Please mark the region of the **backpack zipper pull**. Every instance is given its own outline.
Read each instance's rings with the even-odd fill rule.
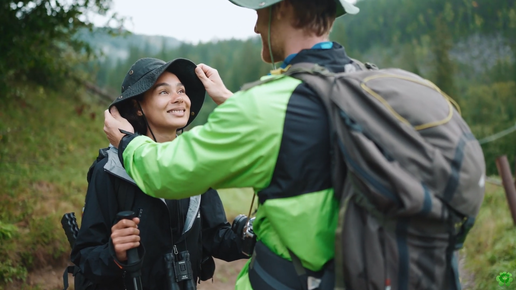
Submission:
[[[385,290],[391,290],[391,284],[390,279],[386,279],[385,284],[386,288],[385,286]]]

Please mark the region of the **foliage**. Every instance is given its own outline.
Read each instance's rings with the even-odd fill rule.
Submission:
[[[13,266],[11,261],[0,261],[0,283],[11,282],[15,279],[25,280],[23,279],[25,279],[27,275],[27,271],[24,267],[20,266]],[[2,289],[1,287],[0,285],[0,289]]]
[[[72,82],[63,84],[59,93],[33,85],[17,85],[18,96],[9,96],[0,108],[0,177],[0,265],[0,290],[5,282],[27,279],[27,273],[37,268],[42,268],[50,264],[59,264],[68,259],[70,248],[60,223],[60,219],[64,213],[73,211],[77,213],[82,209],[87,186],[86,174],[89,167],[98,154],[98,149],[107,146],[107,141],[102,131],[103,119],[101,115],[103,107],[96,103],[94,96],[80,89]],[[252,191],[235,189],[222,191],[222,198],[229,206],[227,212],[230,219],[240,213],[248,213]],[[80,225],[80,214],[76,214]]]
[[[513,250],[516,245],[516,229],[511,217],[503,188],[488,184],[485,197],[474,227],[470,232],[465,243],[465,247],[461,252],[465,254],[466,268],[475,278],[475,283],[474,290],[488,290],[503,289],[503,287],[499,287],[496,278],[501,272],[509,272],[516,276],[516,254]]]
[[[86,172],[97,155],[99,148],[108,146],[102,130],[102,107],[92,100],[92,96],[86,93],[72,82],[65,82],[58,93],[33,85],[17,84],[17,95],[8,95],[0,108],[0,177],[0,232],[7,239],[0,239],[0,276],[0,289],[3,281],[25,279],[27,272],[52,264],[61,263],[67,259],[70,249],[59,220],[63,214],[71,211],[80,212],[83,205],[86,188]]]
[[[167,60],[184,57],[216,67],[228,88],[236,92],[242,85],[268,73],[271,67],[260,60],[261,42],[258,37],[242,40],[225,40],[194,45],[162,39],[161,48],[146,44],[145,38],[137,38],[140,43],[109,41],[125,46],[126,57],[88,57],[96,43],[104,38],[94,33],[88,36],[89,21],[84,16],[88,13],[107,14],[111,0],[86,0],[73,2],[42,0],[8,1],[0,3],[0,109],[0,225],[0,290],[3,282],[25,279],[27,272],[38,266],[65,260],[70,248],[59,224],[60,215],[69,211],[80,211],[86,190],[86,170],[96,156],[98,149],[107,145],[102,129],[102,104],[72,80],[84,81],[84,69],[96,74],[96,84],[117,92],[127,70],[138,58],[152,56]],[[516,0],[361,0],[357,5],[362,9],[358,15],[341,17],[335,24],[331,38],[345,45],[348,53],[355,58],[376,63],[381,67],[399,67],[415,72],[437,84],[460,103],[463,115],[479,140],[516,124]],[[496,289],[495,277],[499,272],[514,271],[515,254],[507,249],[514,248],[516,237],[503,191],[490,185],[476,224],[466,242],[465,254],[468,268],[475,276],[477,289]],[[489,175],[497,173],[494,159],[506,153],[511,161],[515,158],[516,132],[501,139],[483,145]],[[250,190],[226,190],[221,193],[229,218],[248,211],[251,194]],[[204,123],[216,105],[208,98],[193,126]],[[2,86],[11,88],[8,92],[2,92]]]
[[[70,78],[76,64],[81,60],[80,53],[87,56],[91,50],[88,44],[73,37],[80,28],[92,28],[87,18],[93,14],[106,15],[112,0],[86,0],[80,1],[44,0],[30,1],[32,0],[14,1],[8,0],[0,2],[0,54],[0,92],[7,90],[8,82],[13,80],[24,81],[32,81],[47,86],[57,86],[64,78]]]
[[[366,51],[374,46],[381,45],[385,47],[389,47],[420,40],[425,36],[430,34],[437,29],[436,18],[442,17],[445,24],[449,27],[452,38],[456,40],[475,32],[483,34],[498,32],[508,37],[514,36],[516,25],[516,0],[453,0],[449,1],[439,0],[418,1],[406,0],[361,0],[356,4],[361,10],[358,15],[351,17],[343,17],[337,21],[335,29],[338,34],[345,30],[346,43],[351,44],[354,52]],[[511,42],[516,40],[512,37]]]
[[[0,219],[0,240],[6,240],[12,238],[14,231],[15,233],[17,229],[15,225],[9,224],[7,224],[3,223]]]
[[[452,43],[449,31],[442,15],[440,15],[435,20],[436,31],[432,32],[432,37],[434,40],[431,44],[431,50],[434,56],[435,70],[433,78],[436,85],[443,91],[450,95],[455,95],[454,78],[453,78],[455,67],[452,61],[451,61],[449,53],[452,47]]]
[[[512,126],[516,126],[516,99],[515,95],[516,89],[516,81],[509,81],[505,82],[499,82],[487,85],[471,85],[464,94],[468,101],[462,104],[464,118],[471,126],[473,132],[477,137],[488,136]],[[483,149],[485,157],[488,172],[493,174],[498,173],[496,166],[495,159],[501,155],[507,155],[511,163],[515,161],[516,154],[514,144],[516,144],[516,132],[499,139],[483,145]]]
[[[349,54],[355,58],[376,63],[380,67],[399,67],[419,74],[435,83],[461,105],[463,114],[475,134],[479,139],[514,125],[516,117],[509,108],[514,107],[514,94],[509,85],[516,80],[516,0],[455,0],[451,1],[441,0],[422,1],[400,0],[365,0],[357,2],[362,11],[356,16],[345,16],[337,20],[330,38],[344,44]],[[252,81],[267,73],[272,67],[260,60],[261,41],[256,37],[244,41],[228,40],[211,43],[185,44],[171,48],[165,46],[158,52],[142,45],[129,47],[129,56],[125,59],[116,61],[115,65],[109,62],[97,62],[97,84],[117,92],[128,68],[139,58],[150,56],[168,60],[178,57],[187,57],[198,63],[202,62],[217,68],[227,87],[236,92],[244,83]],[[488,166],[488,174],[497,174],[494,159],[505,153],[514,158],[515,133],[496,142],[483,145]],[[216,105],[208,97],[201,113],[193,125],[203,124]]]

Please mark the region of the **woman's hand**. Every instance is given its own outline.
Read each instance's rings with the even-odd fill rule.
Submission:
[[[214,101],[218,105],[223,103],[234,94],[226,88],[217,70],[207,65],[200,63],[195,70],[197,75],[205,87],[208,94]]]
[[[133,218],[132,220],[126,219],[122,219],[112,227],[111,239],[114,247],[116,256],[119,261],[123,262],[127,260],[127,256],[126,251],[133,248],[137,248],[140,244],[140,232],[137,226],[140,222],[139,218]]]

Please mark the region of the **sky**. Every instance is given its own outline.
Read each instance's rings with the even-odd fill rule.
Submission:
[[[127,18],[125,26],[128,30],[138,34],[171,36],[183,41],[196,44],[200,41],[205,42],[215,40],[235,38],[244,40],[254,35],[254,27],[257,13],[253,10],[239,7],[226,0],[112,0],[112,11]],[[102,26],[106,23],[105,19],[98,17],[92,20],[96,26]],[[356,0],[347,0],[355,4]]]
[[[134,33],[141,34],[171,36],[180,40],[196,44],[200,41],[207,42],[212,40],[236,38],[245,39],[254,36],[254,26],[256,19],[256,11],[236,6],[227,0],[127,0],[113,0],[112,11],[121,16],[127,17],[125,27]],[[98,17],[92,20],[96,26],[104,26],[106,20]]]

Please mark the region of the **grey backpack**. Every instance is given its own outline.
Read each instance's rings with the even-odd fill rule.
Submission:
[[[336,289],[359,290],[427,290],[460,289],[456,254],[473,224],[484,197],[485,163],[481,147],[454,106],[455,102],[433,84],[417,75],[400,69],[378,69],[373,65],[364,65],[356,61],[346,66],[346,72],[334,74],[316,64],[294,64],[286,74],[302,80],[320,96],[326,106],[330,118],[333,165],[332,178],[336,197],[340,200],[339,224],[336,233],[335,253]]]

